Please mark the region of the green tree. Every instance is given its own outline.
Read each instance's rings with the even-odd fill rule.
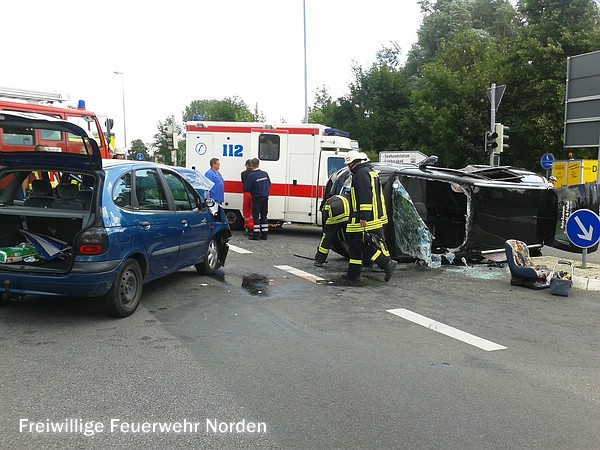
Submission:
[[[521,21],[518,15],[508,0],[438,0],[434,2],[430,0],[419,0],[423,17],[422,23],[417,34],[417,41],[410,50],[405,68],[409,74],[418,74],[424,65],[435,60],[444,44],[450,41],[459,34],[470,30],[481,35],[486,35],[499,40],[508,40],[516,36]]]
[[[235,95],[234,97],[227,97],[222,100],[194,100],[187,106],[183,112],[183,122],[192,121],[195,116],[201,116],[203,120],[243,122],[246,121],[258,121],[258,119],[263,117],[261,112],[259,113],[258,105],[255,106],[255,113],[252,112],[244,101]]]
[[[127,158],[133,160],[137,159],[137,155],[140,153],[144,155],[144,160],[147,161],[151,160],[151,156],[150,156],[148,147],[140,139],[136,139],[131,142],[131,145],[128,151]]]
[[[508,45],[506,102],[500,112],[501,121],[510,126],[510,151],[503,158],[512,164],[537,169],[542,153],[551,152],[559,159],[567,158],[567,151],[563,147],[563,129],[566,73],[566,61],[568,57],[600,49],[600,10],[593,0],[522,0],[518,7],[526,23],[520,30],[518,37]],[[590,149],[577,150],[577,157],[584,158],[593,156]]]

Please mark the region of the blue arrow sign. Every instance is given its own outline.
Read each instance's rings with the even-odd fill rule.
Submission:
[[[575,246],[582,248],[588,248],[594,246],[600,239],[600,219],[598,215],[592,211],[587,209],[580,209],[571,214],[567,221],[565,230],[568,238]]]
[[[142,153],[137,153],[136,155],[136,159],[141,161],[142,160],[144,159],[144,154]]]
[[[554,157],[552,153],[545,153],[541,158],[540,162],[543,169],[548,170],[552,168],[554,161]]]

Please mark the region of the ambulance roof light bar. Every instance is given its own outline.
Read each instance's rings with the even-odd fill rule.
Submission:
[[[348,132],[337,129],[332,128],[328,128],[323,131],[323,132],[325,136],[330,136],[349,137],[350,135]]]
[[[53,102],[63,102],[69,100],[69,95],[53,92],[49,92],[35,91],[11,88],[6,88],[0,87],[0,97],[25,100],[30,103],[44,101],[52,103]]]

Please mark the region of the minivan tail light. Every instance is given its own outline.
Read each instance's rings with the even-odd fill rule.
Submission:
[[[95,227],[83,231],[79,237],[78,241],[77,250],[78,254],[88,256],[104,254],[108,249],[108,237],[105,229],[100,227]]]

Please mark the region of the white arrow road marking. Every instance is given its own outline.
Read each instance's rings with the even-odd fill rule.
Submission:
[[[250,251],[233,245],[232,244],[228,244],[230,250],[231,250],[239,254],[245,254],[254,253]]]
[[[577,224],[580,228],[583,233],[584,234],[578,234],[577,236],[582,239],[586,240],[591,241],[593,237],[593,227],[590,223],[589,229],[587,231],[579,216],[575,216],[575,220]]]
[[[276,265],[274,267],[282,270],[307,280],[311,282],[316,283],[319,281],[326,281],[322,278],[317,276],[301,270],[292,267],[287,265]]]
[[[470,334],[447,325],[433,320],[406,309],[401,308],[399,309],[391,309],[386,311],[393,314],[442,334],[443,334],[487,351],[506,349],[506,347]]]

